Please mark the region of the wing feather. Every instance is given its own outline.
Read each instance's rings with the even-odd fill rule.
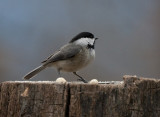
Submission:
[[[66,44],[68,45],[64,46],[58,51],[54,54],[50,56],[49,56],[47,60],[43,61],[44,64],[46,64],[58,61],[63,60],[65,60],[73,57],[79,53],[82,49],[82,47],[78,45],[72,45],[74,44],[70,45],[72,44]]]

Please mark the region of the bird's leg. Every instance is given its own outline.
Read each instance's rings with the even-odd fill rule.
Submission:
[[[75,72],[72,73],[80,78],[77,80],[79,80],[85,83],[89,83],[88,82]]]
[[[57,69],[57,71],[60,78],[61,76],[60,69]]]

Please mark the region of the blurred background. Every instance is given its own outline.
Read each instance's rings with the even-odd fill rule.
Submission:
[[[129,1],[123,0],[120,1],[116,0],[99,0],[101,1],[93,0],[53,0],[33,0],[15,0],[17,1],[9,0],[0,0],[0,81],[15,80],[22,80],[22,77],[31,70],[40,65],[40,63],[56,50],[68,42],[77,34],[84,31],[92,32],[98,39],[96,45],[96,59],[93,63],[78,73],[87,80],[95,78],[102,81],[115,80],[122,80],[122,75],[133,75],[156,78],[160,78],[160,1],[140,0],[142,1],[136,0]],[[52,68],[48,68],[36,76],[31,80],[55,80],[58,76],[57,71]],[[68,81],[75,80],[76,77],[69,73],[61,73]]]

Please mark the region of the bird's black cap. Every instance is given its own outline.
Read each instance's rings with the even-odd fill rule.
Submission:
[[[92,38],[90,39],[94,38],[94,35],[92,33],[88,32],[82,32],[80,33],[73,38],[72,39],[70,42],[71,43],[81,38]]]

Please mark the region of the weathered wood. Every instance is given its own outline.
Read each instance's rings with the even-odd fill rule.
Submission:
[[[160,80],[156,79],[140,78],[135,77],[137,76],[124,76],[123,82],[114,83],[106,84],[95,84],[73,83],[69,83],[61,84],[54,82],[17,82],[12,81],[4,82],[0,84],[0,117],[160,117]]]
[[[60,84],[57,84],[53,82],[3,82],[5,83],[1,83],[0,98],[0,117],[56,117],[60,116],[61,117],[65,116],[66,110],[66,104],[68,95],[67,90],[68,90],[67,86],[69,85]]]

